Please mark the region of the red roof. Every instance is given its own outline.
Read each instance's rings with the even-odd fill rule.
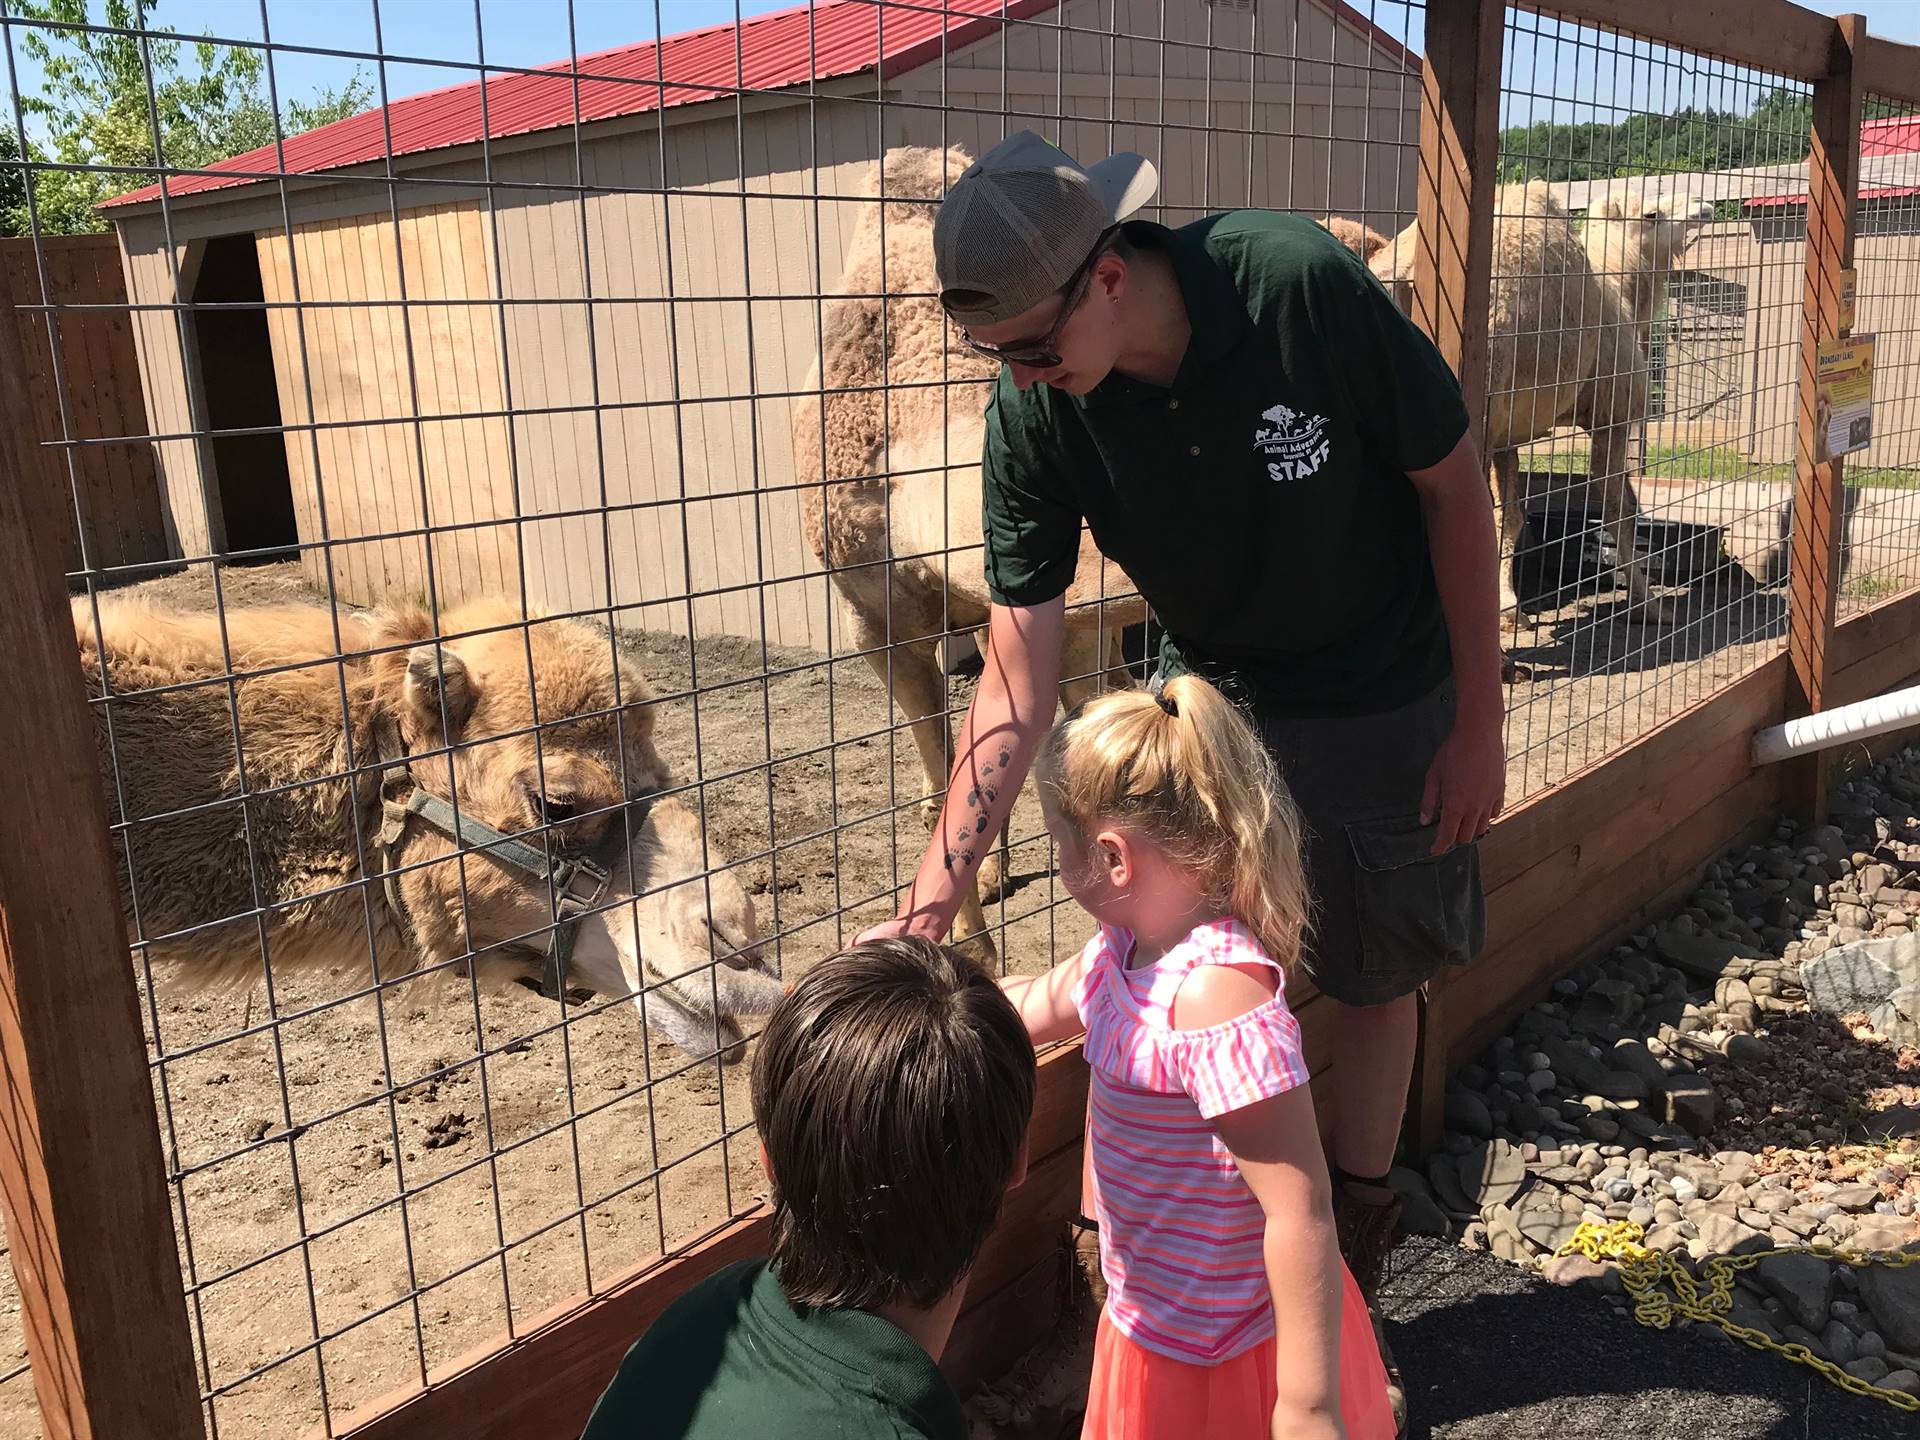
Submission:
[[[1863,122],[1860,128],[1861,153],[1863,157],[1892,154],[1920,153],[1920,115],[1908,115]]]
[[[875,69],[893,77],[990,36],[1006,20],[1022,20],[1055,8],[1062,0],[828,0],[673,36],[552,63],[533,73],[502,74],[416,95],[284,140],[284,158],[272,144],[205,167],[233,175],[198,174],[167,179],[169,198],[252,184],[271,174],[307,174],[482,141],[569,127],[575,122],[576,70],[579,122],[589,123],[726,97],[738,91],[780,90]],[[1387,53],[1412,68],[1419,63],[1395,40],[1341,0],[1316,0]],[[101,210],[156,200],[162,192],[157,183],[108,199]]]
[[[1863,162],[1876,158],[1913,155],[1920,156],[1920,115],[1907,115],[1862,122],[1860,129],[1860,155]],[[1901,197],[1920,193],[1920,183],[1873,184],[1863,183],[1872,178],[1890,178],[1904,181],[1911,175],[1920,181],[1920,158],[1909,165],[1862,166],[1862,182],[1857,194],[1860,200]],[[1805,190],[1796,193],[1750,198],[1744,203],[1750,208],[1767,208],[1806,204],[1810,198]]]

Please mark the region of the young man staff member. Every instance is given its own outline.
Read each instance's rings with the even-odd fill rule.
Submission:
[[[1159,672],[1199,671],[1251,710],[1307,821],[1316,920],[1306,948],[1312,980],[1334,1004],[1338,1062],[1330,1126],[1339,1231],[1348,1262],[1371,1302],[1391,1243],[1399,1204],[1387,1183],[1416,1052],[1416,990],[1442,966],[1469,962],[1482,947],[1483,911],[1477,844],[1503,803],[1504,765],[1494,526],[1488,486],[1455,376],[1354,255],[1307,219],[1252,210],[1213,215],[1176,229],[1128,219],[1157,189],[1155,169],[1138,155],[1116,155],[1087,168],[1031,132],[1019,132],[984,155],[955,182],[937,214],[933,245],[942,304],[973,349],[1002,361],[983,446],[985,566],[992,598],[990,646],[935,833],[897,917],[861,937],[903,932],[943,937],[1052,720],[1062,646],[1064,595],[1076,567],[1081,524],[1138,585],[1164,631]]]

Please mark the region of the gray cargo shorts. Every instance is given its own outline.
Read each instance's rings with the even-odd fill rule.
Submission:
[[[1303,815],[1307,875],[1314,904],[1313,921],[1303,945],[1303,964],[1321,992],[1354,1007],[1382,1004],[1417,990],[1443,967],[1466,965],[1484,946],[1484,903],[1478,842],[1457,845],[1437,857],[1430,853],[1439,822],[1421,825],[1419,812],[1428,766],[1453,725],[1455,685],[1451,677],[1426,696],[1400,709],[1370,715],[1304,719],[1264,715],[1256,703],[1251,715]]]

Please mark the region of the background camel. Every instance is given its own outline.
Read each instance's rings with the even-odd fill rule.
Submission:
[[[1391,243],[1389,237],[1359,221],[1344,216],[1330,215],[1316,222],[1324,227],[1340,242],[1363,260],[1370,261],[1374,255]]]
[[[998,364],[964,348],[939,305],[932,258],[933,203],[972,161],[965,150],[903,147],[891,150],[862,193],[887,196],[886,204],[865,206],[842,272],[823,306],[822,350],[794,412],[792,435],[806,541],[829,571],[847,619],[846,642],[864,654],[909,722],[926,783],[923,818],[932,826],[948,783],[952,740],[937,649],[942,636],[984,628],[990,604],[983,572],[980,457],[985,409]],[[1069,590],[1061,699],[1069,708],[1102,683],[1128,684],[1120,649],[1122,628],[1145,619],[1145,606],[1122,570],[1099,554],[1089,538],[1081,546],[1079,567]],[[981,897],[997,890],[1001,857],[991,857],[955,922],[956,939],[984,931]]]
[[[101,598],[99,635],[86,599],[73,601],[73,620],[90,697],[113,697],[91,707],[113,821],[126,821],[116,848],[129,923],[179,984],[244,983],[261,975],[262,941],[271,967],[367,967],[370,953],[381,979],[427,970],[445,974],[467,952],[489,984],[535,972],[553,920],[548,884],[417,821],[406,826],[388,852],[404,920],[387,897],[379,858],[384,792],[402,799],[416,787],[457,802],[459,811],[540,850],[545,821],[560,852],[606,855],[612,882],[578,930],[567,981],[607,996],[632,995],[642,1016],[690,1054],[737,1059],[743,1048],[738,1016],[768,1013],[781,989],[760,954],[751,902],[728,871],[706,875],[701,821],[681,799],[658,798],[636,830],[623,803],[672,784],[652,737],[651,689],[629,664],[616,671],[607,637],[575,621],[537,621],[523,631],[518,612],[497,601],[475,602],[443,616],[450,639],[436,645],[429,615],[419,610],[342,615],[337,649],[331,609],[317,604],[227,610],[223,622],[232,665],[224,662],[220,617],[162,611],[143,600]]]
[[[1589,433],[1589,473],[1625,576],[1631,604],[1664,619],[1665,607],[1654,604],[1635,541],[1636,498],[1631,481],[1634,443],[1649,406],[1648,342],[1676,260],[1698,226],[1712,217],[1711,205],[1695,196],[1658,195],[1643,185],[1626,186],[1595,204],[1579,232],[1544,180],[1503,188],[1496,194],[1490,314],[1487,451],[1498,508],[1503,562],[1511,556],[1525,521],[1516,449],[1571,423]],[[1418,250],[1417,221],[1375,255],[1369,266],[1390,287],[1410,284]],[[1506,563],[1500,569],[1502,612],[1509,625],[1518,625],[1518,605]]]

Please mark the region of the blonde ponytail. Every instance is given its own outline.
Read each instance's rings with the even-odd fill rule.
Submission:
[[[1051,732],[1036,762],[1035,775],[1056,813],[1084,840],[1101,821],[1117,821],[1139,828],[1152,843],[1209,886],[1209,899],[1246,925],[1273,958],[1290,969],[1299,957],[1301,934],[1309,919],[1298,813],[1274,763],[1248,719],[1205,678],[1182,674],[1155,691],[1131,690],[1104,693],[1087,702]]]

